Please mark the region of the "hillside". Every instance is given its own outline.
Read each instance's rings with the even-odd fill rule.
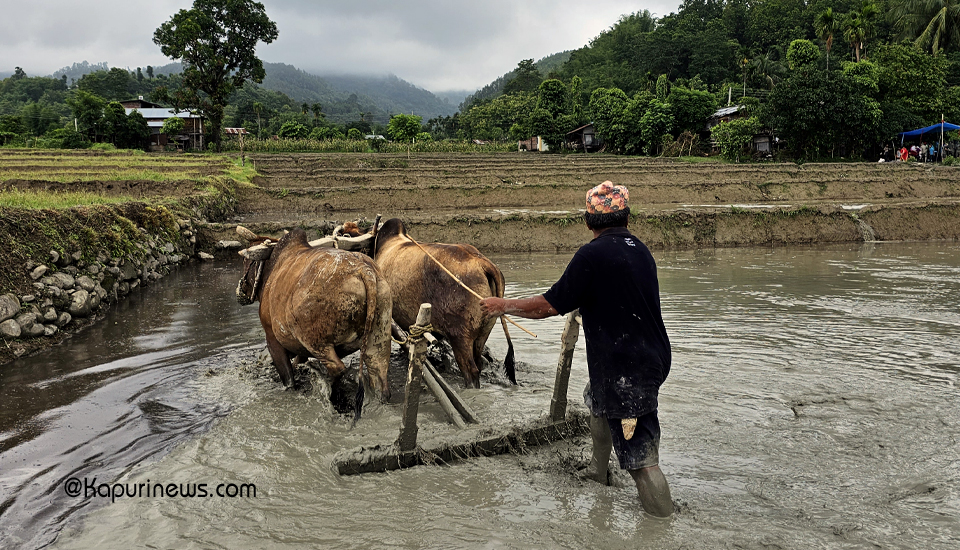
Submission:
[[[451,115],[457,111],[455,106],[426,90],[417,87],[393,75],[381,76],[313,75],[290,65],[278,63],[265,63],[266,77],[262,84],[263,88],[284,93],[298,102],[314,103],[318,102],[324,105],[324,111],[330,120],[340,123],[358,118],[357,113],[364,110],[368,121],[384,124],[388,122],[390,115],[400,113],[415,114],[423,117],[424,121],[434,117]]]
[[[515,69],[499,77],[489,84],[472,94],[467,96],[460,105],[460,110],[464,111],[470,107],[474,102],[493,98],[501,95],[503,88],[515,75]],[[558,71],[570,58],[572,51],[563,51],[543,58],[535,62],[534,65],[540,73],[542,77],[546,77],[552,73]]]
[[[264,63],[266,76],[261,86],[267,90],[283,93],[298,103],[322,104],[329,120],[340,123],[361,119],[360,112],[368,122],[387,124],[391,115],[400,113],[421,115],[425,121],[438,116],[449,116],[457,111],[456,104],[441,98],[394,75],[372,76],[329,75],[321,76],[308,73],[291,65],[280,63]],[[83,61],[56,71],[52,76],[56,78],[67,75],[68,81],[79,80],[84,74],[109,70],[109,64],[105,62],[93,64]],[[180,73],[183,68],[179,62],[151,68],[155,75],[168,75]]]

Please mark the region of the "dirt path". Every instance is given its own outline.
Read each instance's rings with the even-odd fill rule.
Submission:
[[[328,220],[373,219],[377,214],[405,219],[422,239],[470,242],[485,250],[552,250],[576,248],[586,239],[578,218],[586,189],[608,179],[630,188],[635,232],[654,247],[704,247],[761,244],[960,238],[960,168],[880,163],[757,164],[690,163],[677,160],[601,155],[549,155],[521,153],[490,155],[464,154],[405,155],[319,154],[258,155],[250,157],[261,176],[255,179],[256,188],[241,191],[241,221],[266,233],[298,225],[322,233],[329,225]],[[227,235],[232,227],[214,227],[216,233]]]

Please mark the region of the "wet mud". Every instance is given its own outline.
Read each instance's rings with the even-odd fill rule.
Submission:
[[[661,391],[661,466],[671,486],[677,512],[669,522],[643,516],[629,476],[615,468],[611,487],[584,480],[579,474],[590,457],[589,437],[581,437],[494,457],[481,457],[381,474],[341,477],[330,470],[337,451],[392,442],[399,433],[399,404],[369,402],[358,425],[329,398],[325,379],[304,369],[301,388],[286,391],[262,361],[263,339],[254,308],[236,306],[231,292],[240,267],[205,265],[185,279],[169,278],[143,294],[143,306],[158,312],[148,317],[129,310],[141,323],[116,335],[108,327],[124,327],[124,317],[107,319],[94,339],[79,335],[59,348],[1,372],[4,403],[21,398],[16,408],[4,408],[0,462],[0,545],[6,547],[51,545],[55,548],[206,547],[583,548],[954,548],[960,538],[958,352],[954,344],[960,335],[960,251],[955,243],[870,243],[808,247],[656,251],[665,323],[673,348],[673,369]],[[479,390],[464,389],[457,369],[444,373],[491,431],[521,425],[544,415],[551,399],[562,321],[554,318],[528,323],[539,339],[516,336],[519,387],[500,383],[493,367]],[[255,484],[257,497],[66,497],[62,483],[72,476],[95,476],[109,483]],[[492,254],[508,279],[507,296],[526,296],[544,291],[559,275],[571,254]],[[423,392],[418,442],[453,440],[458,434],[428,392]],[[586,377],[582,338],[575,353],[569,400],[575,409]],[[506,344],[496,331],[489,341],[493,357],[502,357]]]
[[[750,164],[692,163],[676,160],[608,156],[516,154],[491,155],[320,155],[259,155],[250,157],[260,174],[255,187],[241,190],[238,220],[264,234],[297,226],[322,232],[333,221],[360,219],[371,221],[377,215],[402,218],[421,240],[472,243],[483,251],[554,251],[575,249],[586,242],[579,226],[585,190],[606,179],[629,186],[631,195],[632,229],[653,248],[690,248],[894,240],[960,239],[960,170],[954,167],[864,163],[792,164]],[[228,238],[232,226],[211,225],[206,229],[214,238]]]

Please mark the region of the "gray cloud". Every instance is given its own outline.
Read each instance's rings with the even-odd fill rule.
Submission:
[[[346,2],[342,0],[264,0],[267,15],[278,24],[279,38],[272,44],[258,46],[258,54],[263,61],[286,63],[314,73],[380,74],[390,73],[429,90],[476,89],[515,67],[520,59],[537,59],[564,50],[580,48],[617,21],[621,15],[647,9],[662,16],[677,9],[678,0],[563,2],[543,0],[489,0],[485,2],[453,2],[430,0]],[[170,62],[152,41],[153,31],[177,11],[192,6],[190,0],[159,0],[133,3],[110,0],[82,4],[61,0],[39,0],[6,7],[0,25],[0,71],[10,71],[17,65],[31,75],[44,75],[77,62],[106,62],[116,67],[159,66]]]

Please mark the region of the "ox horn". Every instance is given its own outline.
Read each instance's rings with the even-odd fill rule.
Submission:
[[[262,261],[268,259],[271,255],[273,250],[272,246],[276,243],[266,243],[247,248],[238,253],[245,258],[252,261]]]
[[[236,229],[237,234],[244,238],[248,241],[252,241],[260,238],[254,233],[248,229],[242,226],[238,225]]]

